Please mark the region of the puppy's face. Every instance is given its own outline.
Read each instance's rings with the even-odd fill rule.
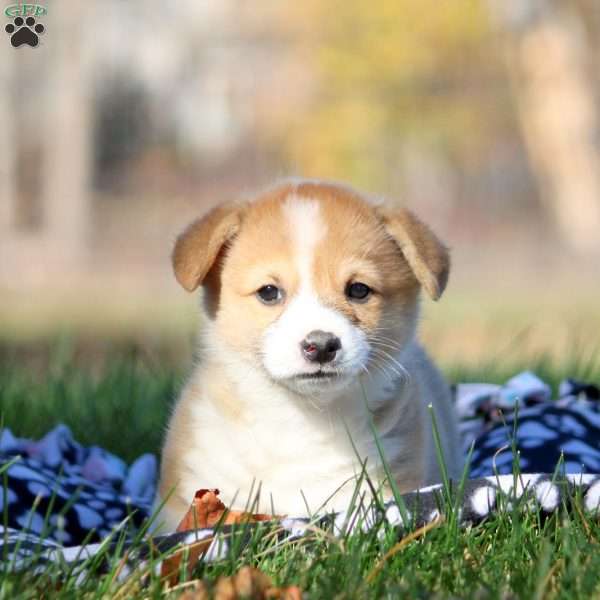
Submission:
[[[394,357],[414,333],[419,288],[422,282],[437,297],[445,284],[448,266],[446,251],[429,230],[405,211],[395,215],[386,215],[349,190],[332,185],[306,183],[283,186],[246,205],[218,209],[191,227],[180,237],[174,253],[175,270],[180,282],[190,290],[203,281],[205,287],[207,312],[214,321],[214,332],[225,347],[265,371],[274,380],[300,393],[312,394],[337,390],[349,384],[361,373],[380,368],[393,375],[401,368]]]

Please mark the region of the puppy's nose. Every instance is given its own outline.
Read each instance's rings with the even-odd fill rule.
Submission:
[[[331,333],[318,330],[314,330],[308,334],[301,343],[301,349],[304,356],[308,361],[312,362],[325,363],[330,362],[334,359],[336,354],[341,348],[341,342],[338,337]]]

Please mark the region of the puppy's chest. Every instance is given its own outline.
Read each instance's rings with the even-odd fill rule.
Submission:
[[[202,453],[206,457],[201,470],[220,471],[233,479],[247,480],[254,478],[262,481],[279,479],[291,471],[313,478],[331,478],[332,474],[352,473],[359,462],[355,447],[362,456],[371,452],[370,435],[366,416],[361,414],[341,414],[337,410],[320,408],[313,406],[299,406],[284,396],[266,404],[258,401],[252,405],[246,403],[244,408],[235,418],[219,409],[219,404],[208,398],[195,402],[190,412],[194,439],[190,454]]]

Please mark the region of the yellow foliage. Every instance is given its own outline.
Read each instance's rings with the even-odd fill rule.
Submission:
[[[312,46],[307,54],[317,75],[317,94],[308,111],[297,115],[292,131],[285,144],[290,160],[298,170],[312,176],[338,177],[371,188],[386,180],[388,169],[394,169],[405,142],[439,145],[446,147],[474,146],[486,125],[465,99],[465,86],[477,84],[477,78],[490,70],[494,55],[489,43],[490,32],[483,0],[360,0],[340,1],[309,0],[296,6],[294,17]]]

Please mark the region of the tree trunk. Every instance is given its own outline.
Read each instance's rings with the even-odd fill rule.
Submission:
[[[0,244],[7,241],[8,237],[13,235],[16,226],[17,206],[17,195],[15,159],[17,152],[14,128],[14,107],[12,101],[12,94],[14,78],[14,67],[17,59],[7,51],[0,62],[0,156],[2,160],[0,167]]]
[[[88,256],[89,244],[91,203],[90,194],[90,174],[92,143],[90,96],[92,92],[89,82],[90,73],[83,36],[86,35],[85,14],[87,9],[84,2],[56,2],[49,13],[48,41],[44,51],[48,52],[49,85],[50,85],[44,146],[43,205],[43,218],[45,233],[50,247],[57,250],[59,260],[75,267],[82,266]],[[52,32],[57,33],[50,39]]]
[[[565,242],[574,250],[583,254],[600,252],[600,150],[598,146],[600,127],[595,101],[593,84],[587,72],[586,55],[587,46],[584,28],[567,4],[546,0],[492,0],[492,6],[505,35],[507,61],[516,100],[521,127],[533,170],[539,184],[541,198],[553,215]]]

